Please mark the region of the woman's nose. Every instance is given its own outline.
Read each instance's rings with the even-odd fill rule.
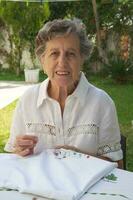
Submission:
[[[67,62],[66,56],[63,52],[61,55],[60,53],[58,60],[58,64],[62,67],[63,66],[64,67],[65,66]]]

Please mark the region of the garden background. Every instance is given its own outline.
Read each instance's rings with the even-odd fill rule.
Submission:
[[[35,56],[34,49],[34,42],[35,36],[40,28],[46,21],[55,19],[56,18],[80,18],[86,24],[88,36],[93,44],[93,48],[91,56],[85,64],[84,68],[84,72],[90,82],[108,92],[114,101],[116,105],[121,132],[121,133],[127,137],[127,169],[133,172],[133,83],[133,6],[133,2],[129,0],[92,0],[49,2],[40,1],[32,2],[29,0],[16,2],[14,1],[0,1],[0,80],[25,81],[24,72],[25,69],[33,69],[40,68],[39,82],[46,78],[43,74],[41,67]],[[8,137],[9,133],[12,116],[17,100],[8,106],[0,110],[0,152],[3,152],[3,148]]]

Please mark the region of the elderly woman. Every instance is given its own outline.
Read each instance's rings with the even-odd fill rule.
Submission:
[[[85,26],[84,24],[77,20],[54,20],[46,23],[39,32],[36,38],[36,54],[38,57],[48,78],[41,83],[30,88],[20,99],[15,112],[11,130],[11,134],[9,140],[5,146],[5,150],[11,152],[15,152],[21,156],[25,156],[39,152],[46,148],[63,148],[70,149],[99,157],[99,158],[118,162],[118,166],[122,168],[122,152],[120,144],[120,134],[115,107],[111,98],[102,90],[97,88],[88,82],[85,76],[81,71],[85,60],[90,55],[90,43],[87,38]]]

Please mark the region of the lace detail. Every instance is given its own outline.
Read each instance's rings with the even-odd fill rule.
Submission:
[[[56,136],[56,131],[55,126],[43,123],[27,123],[26,126],[29,132],[35,132],[36,133],[37,132],[45,134],[48,134]]]
[[[69,128],[68,131],[68,136],[70,136],[82,134],[97,134],[98,132],[98,127],[94,124],[88,124],[86,125],[81,125]]]
[[[119,142],[118,142],[114,144],[109,144],[99,147],[98,151],[98,155],[102,155],[108,153],[117,151],[121,149],[121,146]]]

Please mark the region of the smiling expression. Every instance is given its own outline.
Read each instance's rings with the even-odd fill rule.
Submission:
[[[41,58],[42,65],[44,70],[48,76],[51,82],[51,84],[53,84],[59,87],[69,87],[73,86],[73,84],[79,80],[79,76],[81,68],[81,64],[82,65],[84,60],[80,52],[80,45],[79,40],[77,36],[73,34],[69,34],[71,35],[56,37],[52,39],[46,43],[46,49],[42,57]]]

